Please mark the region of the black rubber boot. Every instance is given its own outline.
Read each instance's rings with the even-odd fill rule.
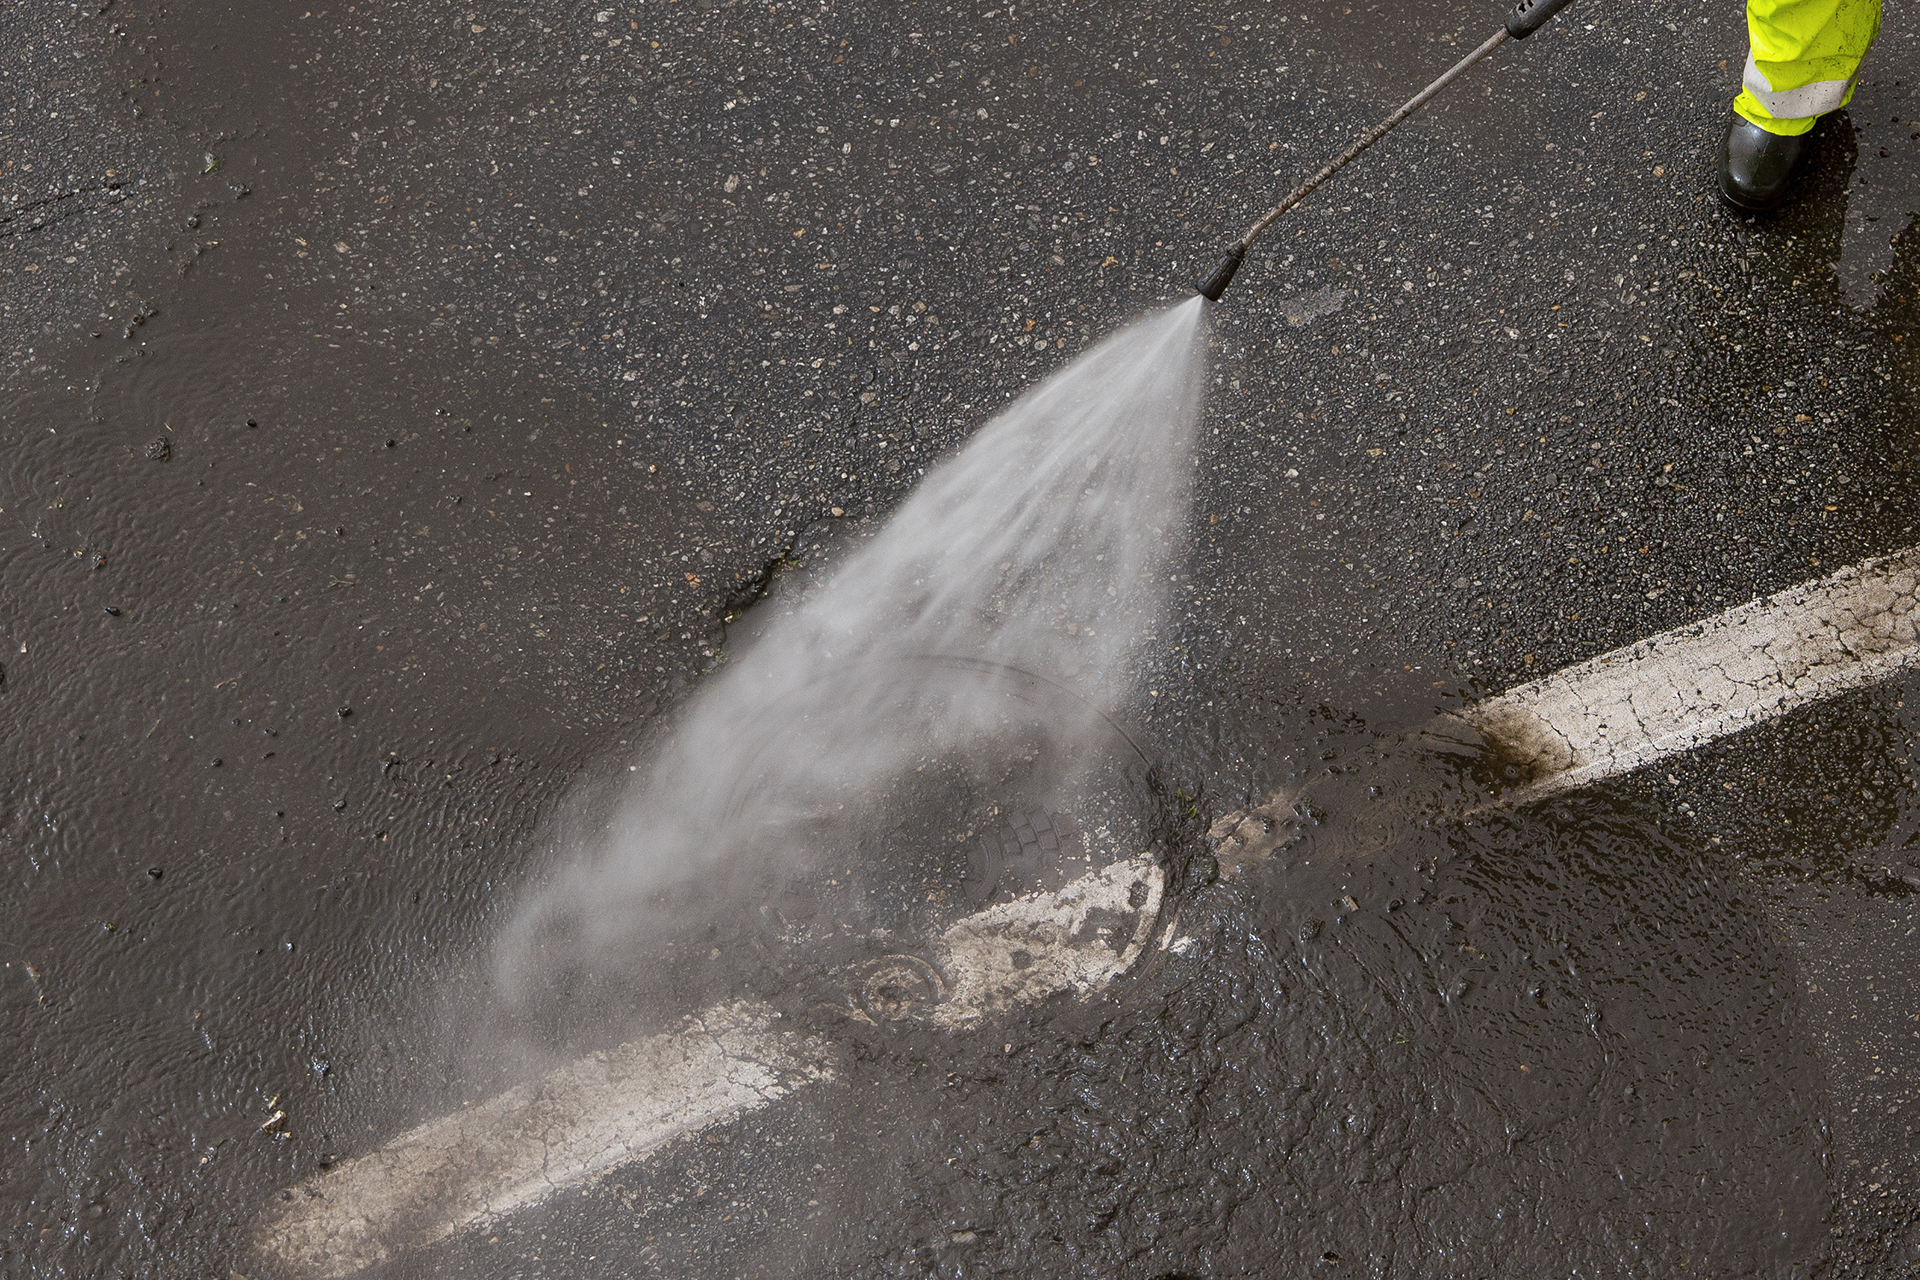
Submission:
[[[1721,201],[1737,212],[1754,214],[1770,212],[1785,203],[1793,192],[1795,174],[1808,149],[1809,135],[1783,136],[1768,132],[1737,114],[1733,114],[1719,149],[1717,168]]]

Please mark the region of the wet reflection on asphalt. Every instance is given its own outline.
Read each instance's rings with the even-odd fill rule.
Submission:
[[[125,0],[95,14],[28,13],[3,50],[11,168],[0,182],[0,861],[0,1273],[269,1275],[256,1230],[283,1192],[515,1082],[525,1061],[471,1067],[490,939],[562,852],[539,835],[579,792],[624,769],[729,650],[728,631],[779,566],[835,557],[996,404],[1182,283],[1251,210],[1483,34],[1489,14],[1461,4],[1165,11],[689,5],[445,12],[273,2],[167,10]],[[1857,690],[1580,793],[1513,809],[1482,804],[1504,781],[1471,740],[1422,745],[1432,716],[1916,539],[1913,17],[1892,11],[1848,122],[1833,122],[1802,205],[1768,225],[1713,213],[1704,159],[1739,70],[1737,5],[1586,7],[1398,135],[1250,261],[1217,325],[1192,539],[1174,626],[1127,721],[1162,773],[1169,937],[1094,999],[1043,1000],[970,1031],[800,1007],[790,1016],[841,1055],[834,1078],[369,1276],[1676,1274],[1883,1276],[1917,1264],[1914,727],[1903,681]],[[1285,847],[1218,880],[1207,827],[1286,791]],[[544,1068],[591,1049],[556,1033]]]

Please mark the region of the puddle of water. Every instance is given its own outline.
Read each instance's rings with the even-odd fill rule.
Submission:
[[[846,1097],[811,1100],[797,1127],[841,1135],[830,1154],[810,1146],[807,1158],[863,1172],[826,1181],[830,1207],[802,1242],[797,1274],[839,1274],[871,1255],[873,1224],[933,1256],[1020,1275],[1136,1268],[1145,1274],[1225,1275],[1324,1268],[1390,1275],[1501,1273],[1521,1259],[1608,1273],[1794,1276],[1824,1249],[1827,1190],[1818,1070],[1794,1016],[1789,965],[1728,870],[1661,832],[1656,815],[1600,795],[1470,823],[1438,822],[1341,845],[1344,876],[1322,880],[1280,859],[1182,902],[1175,941],[1113,1003],[1031,1015],[993,1048],[915,1041],[910,1054],[931,1079],[965,1082],[931,1091],[874,1062],[851,1065]],[[1085,1219],[1100,1229],[1073,1237],[1071,1265],[1059,1233],[1002,1226]],[[854,1096],[862,1124],[842,1122]]]

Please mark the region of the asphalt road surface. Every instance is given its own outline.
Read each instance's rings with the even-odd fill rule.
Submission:
[[[39,1277],[297,1275],[259,1225],[313,1178],[511,1083],[475,1070],[492,938],[566,852],[559,816],[660,743],[661,725],[727,657],[775,577],[831,564],[997,407],[1130,318],[1170,300],[1269,201],[1495,28],[1500,12],[1472,5],[803,4],[684,0],[537,6],[88,1],[0,17],[0,1157],[0,1274]],[[1895,1277],[1920,1273],[1920,827],[1911,668],[1584,788],[1502,807],[1499,751],[1418,730],[1590,657],[1918,543],[1920,18],[1893,5],[1850,112],[1823,124],[1806,200],[1763,223],[1715,207],[1709,160],[1745,54],[1737,4],[1584,4],[1483,67],[1273,230],[1213,315],[1196,508],[1171,620],[1126,723],[1152,759],[1169,942],[1111,981],[953,1026],[876,1016],[801,1027],[831,1046],[831,1073],[536,1203],[372,1265],[368,1276]],[[1298,798],[1292,851],[1221,879],[1205,831],[1280,791]],[[545,1044],[554,1065],[607,1045],[572,1026]]]

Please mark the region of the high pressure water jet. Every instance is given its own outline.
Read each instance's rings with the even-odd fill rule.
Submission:
[[[1251,245],[1278,218],[1292,208],[1480,62],[1508,39],[1523,39],[1531,35],[1574,0],[1520,0],[1499,31],[1384,120],[1373,127],[1248,228],[1214,270],[1196,283],[1197,291],[1209,301],[1217,302],[1233,279]]]

